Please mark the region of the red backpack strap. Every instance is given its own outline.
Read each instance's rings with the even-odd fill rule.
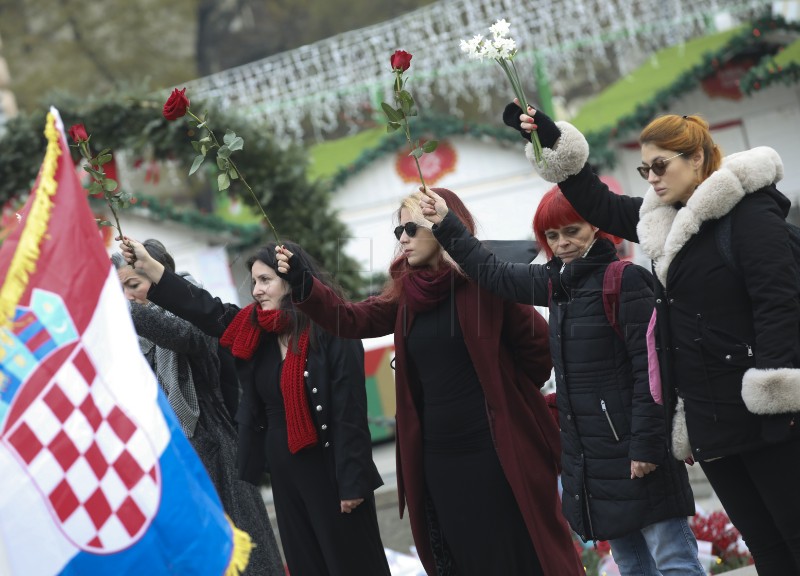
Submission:
[[[618,313],[623,273],[625,268],[632,263],[625,260],[617,260],[608,265],[604,274],[603,283],[603,301],[604,309],[609,325],[613,328],[620,338],[624,338],[623,334],[618,322]]]

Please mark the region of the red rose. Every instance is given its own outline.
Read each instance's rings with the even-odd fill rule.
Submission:
[[[86,130],[84,125],[82,124],[76,124],[70,127],[68,131],[70,138],[77,144],[83,142],[88,141],[89,137]]]
[[[405,51],[401,50],[397,50],[391,57],[391,65],[393,70],[399,70],[405,72],[410,66],[412,55]]]
[[[185,95],[186,88],[179,90],[176,87],[173,91],[163,107],[163,116],[169,121],[175,120],[185,115],[190,104],[189,100]]]

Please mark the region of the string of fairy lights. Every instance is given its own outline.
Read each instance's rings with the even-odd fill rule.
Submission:
[[[355,127],[370,120],[386,94],[391,94],[392,75],[389,69],[389,58],[395,49],[405,49],[414,55],[410,72],[414,97],[421,109],[429,107],[435,100],[448,102],[448,113],[458,116],[467,108],[489,111],[495,97],[507,98],[509,90],[501,69],[493,63],[470,60],[459,50],[459,40],[486,33],[495,20],[505,17],[511,24],[511,34],[520,49],[516,59],[519,68],[534,77],[529,83],[566,96],[576,77],[596,84],[601,76],[623,77],[642,62],[644,58],[660,49],[713,31],[720,16],[739,21],[752,20],[770,8],[771,0],[601,0],[540,0],[525,2],[506,0],[443,0],[390,21],[356,30],[190,82],[188,87],[193,96],[267,121],[279,138],[321,140],[343,126]]]

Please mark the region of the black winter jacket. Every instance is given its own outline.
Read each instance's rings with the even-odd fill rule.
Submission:
[[[638,243],[653,262],[660,360],[668,429],[671,433],[674,456],[705,460],[751,450],[799,435],[800,398],[800,304],[798,300],[797,269],[785,223],[790,203],[774,186],[783,176],[782,160],[772,148],[762,147],[725,157],[723,165],[697,188],[685,206],[662,204],[651,186],[642,199],[612,193],[587,165],[588,145],[580,132],[566,122],[555,123],[537,111],[537,124],[558,128],[542,143],[549,163],[538,169],[546,179],[556,183],[584,219],[608,232]],[[717,244],[716,227],[723,216],[731,214],[731,245],[740,273],[727,266]]]
[[[316,341],[309,346],[306,385],[310,412],[314,420],[320,445],[328,452],[328,469],[330,480],[337,484],[340,500],[366,498],[383,483],[372,459],[371,437],[368,426],[363,347],[360,341],[340,339],[318,328],[314,331]],[[275,336],[264,334],[253,358],[248,361],[235,359],[242,393],[236,417],[239,437],[238,465],[241,479],[257,484],[268,467],[265,450],[267,418],[263,402],[257,390],[255,382],[274,377],[274,367],[282,360]],[[211,336],[220,337],[240,309],[232,304],[225,304],[204,290],[165,269],[162,279],[148,290],[148,299],[192,323]]]
[[[494,293],[518,303],[549,306],[550,347],[554,365],[562,443],[562,511],[573,529],[584,539],[614,539],[671,517],[683,517],[694,514],[693,496],[684,464],[669,457],[662,408],[654,402],[650,392],[645,334],[654,308],[650,274],[640,267],[630,266],[624,272],[617,320],[625,339],[619,337],[607,320],[602,298],[603,276],[608,265],[617,258],[613,244],[604,238],[596,242],[586,257],[564,265],[557,257],[544,265],[501,263],[467,231],[451,211],[433,230],[437,238],[469,276]],[[658,469],[641,479],[630,480],[631,460],[658,464]]]

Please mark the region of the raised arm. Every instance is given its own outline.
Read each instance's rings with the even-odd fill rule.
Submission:
[[[472,235],[454,213],[448,211],[442,220],[433,226],[433,234],[444,248],[459,265],[466,274],[486,289],[505,299],[524,304],[544,306],[548,306],[548,278],[545,266],[525,263],[511,263],[499,261],[494,254]],[[433,191],[426,192],[438,197]]]
[[[397,314],[397,304],[377,297],[370,298],[360,303],[352,303],[345,300],[303,268],[303,263],[286,248],[278,246],[276,250],[278,263],[278,273],[287,279],[292,289],[292,298],[295,306],[327,331],[339,337],[357,339],[377,337],[393,333]]]
[[[193,324],[208,335],[219,338],[241,308],[231,304],[225,304],[218,298],[213,297],[210,293],[168,270],[164,270],[159,282],[153,284],[148,292],[148,299],[169,311]]]
[[[543,113],[530,107],[525,115],[519,106],[512,103],[507,106],[503,116],[505,123],[524,135],[536,128],[542,142],[544,163],[538,165],[534,160],[532,144],[526,145],[526,155],[544,180],[558,184],[562,192],[581,216],[587,221],[605,231],[634,242],[639,242],[636,230],[642,199],[616,194],[609,189],[592,170],[588,163],[589,147],[584,135],[568,122],[555,122]]]
[[[239,310],[237,306],[223,303],[203,289],[196,286],[187,280],[168,270],[160,263],[151,257],[142,244],[132,238],[124,238],[120,246],[123,256],[136,270],[149,278],[152,283],[147,296],[149,300],[178,316],[190,322],[212,337],[220,337]]]

